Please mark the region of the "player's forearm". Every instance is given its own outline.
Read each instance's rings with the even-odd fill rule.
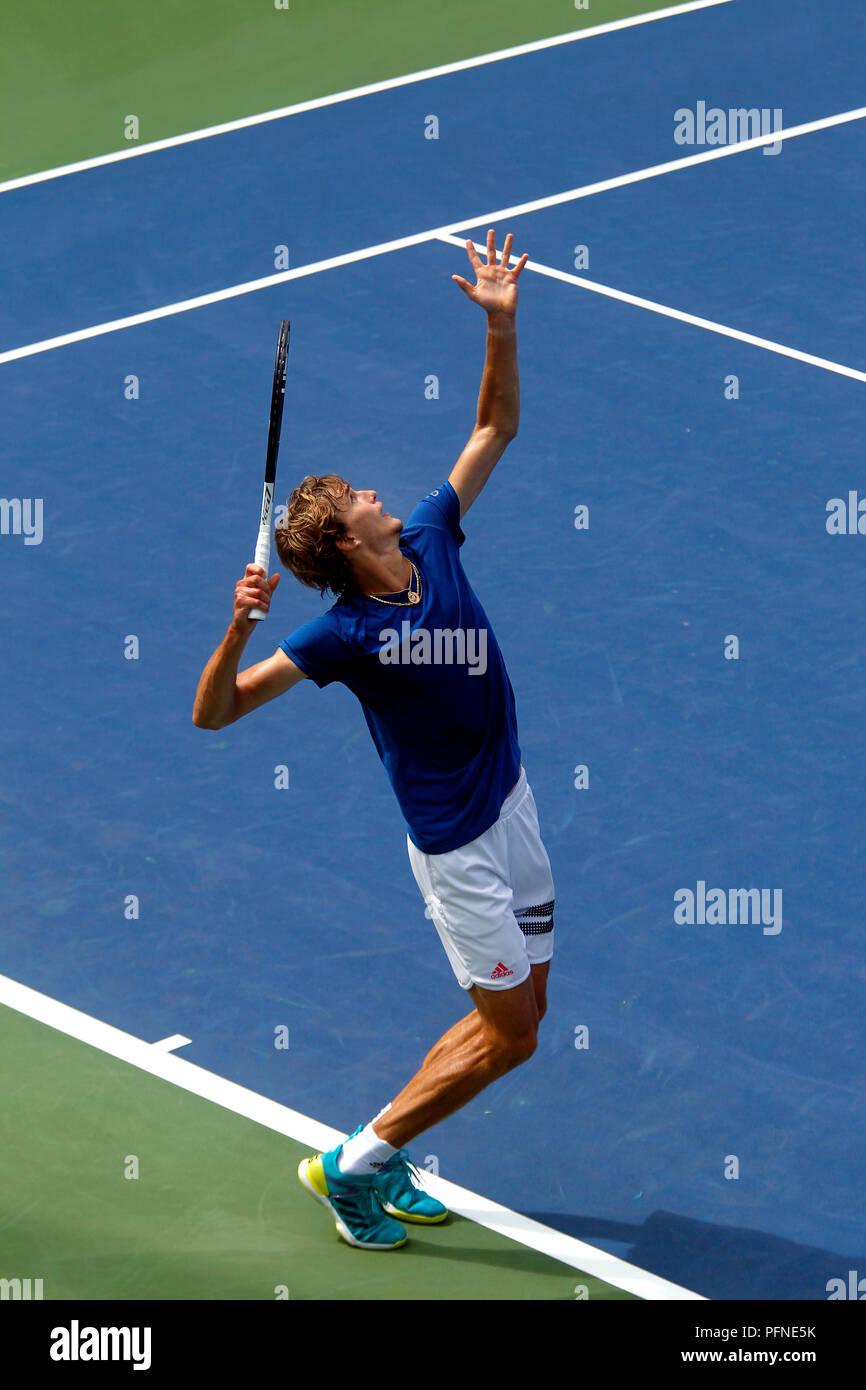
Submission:
[[[520,401],[515,318],[513,314],[489,313],[487,317],[487,342],[486,357],[477,409],[477,428],[490,430],[512,437],[517,434],[520,411]]]
[[[194,724],[203,728],[218,729],[233,720],[236,706],[236,686],[239,664],[250,635],[253,624],[248,624],[250,631],[237,630],[233,623],[229,628],[223,641],[210,658],[201,676],[196,695],[192,717]]]

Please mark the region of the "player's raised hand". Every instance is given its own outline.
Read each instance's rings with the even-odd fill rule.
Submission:
[[[266,612],[269,608],[271,597],[280,580],[280,573],[275,573],[269,580],[263,567],[251,563],[246,566],[244,576],[235,585],[233,624],[239,628],[250,622],[249,613],[252,608],[259,608]]]
[[[467,240],[466,249],[476,276],[476,285],[472,285],[462,277],[455,274],[451,277],[469,297],[489,313],[515,314],[518,296],[517,279],[529,258],[526,252],[514,267],[509,266],[513,236],[509,233],[506,237],[500,264],[496,264],[495,231],[490,229],[487,235],[487,265],[482,262],[471,240]]]

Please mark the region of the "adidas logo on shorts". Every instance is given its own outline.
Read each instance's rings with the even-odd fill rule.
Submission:
[[[500,961],[497,966],[490,976],[490,980],[497,980],[505,978],[514,974],[514,971],[508,968]]]

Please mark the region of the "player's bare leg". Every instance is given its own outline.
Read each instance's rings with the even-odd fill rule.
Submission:
[[[532,966],[529,979],[513,989],[494,991],[475,986],[468,991],[476,1009],[456,1024],[438,1041],[414,1076],[392,1102],[386,1113],[375,1120],[375,1135],[398,1150],[474,1098],[485,1087],[530,1057],[536,1048],[538,1024],[546,1006],[546,981],[550,963]]]
[[[427,1054],[419,1071],[439,1058],[440,1053],[450,1050],[464,1041],[474,1033],[478,1033],[483,1028],[483,1020],[476,1007],[444,1034]],[[545,1015],[547,1006],[546,997],[547,980],[550,963],[545,963],[531,966],[531,977],[534,984],[539,1020]]]

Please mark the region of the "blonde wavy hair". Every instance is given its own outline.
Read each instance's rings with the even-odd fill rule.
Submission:
[[[345,534],[345,527],[337,512],[337,506],[344,501],[350,489],[345,479],[335,474],[318,476],[307,475],[288,497],[285,516],[275,530],[275,547],[282,563],[302,583],[317,590],[322,594],[329,592],[339,597],[354,583],[351,565],[345,554],[336,546],[336,540]]]

